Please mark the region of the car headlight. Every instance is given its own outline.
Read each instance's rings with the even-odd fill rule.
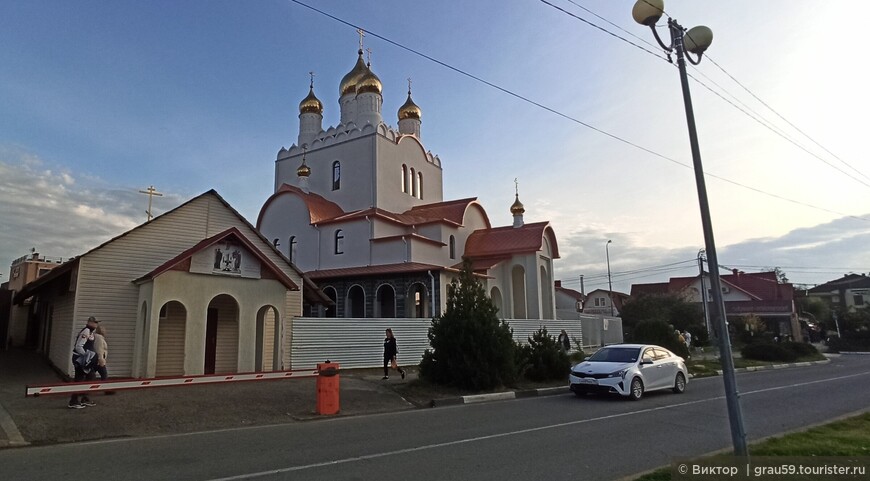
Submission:
[[[628,368],[613,372],[607,375],[608,378],[612,378],[621,377],[623,380],[628,370]]]

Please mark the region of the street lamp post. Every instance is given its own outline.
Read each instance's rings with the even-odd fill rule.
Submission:
[[[609,256],[609,244],[613,241],[609,240],[605,243],[606,251],[606,255],[608,274],[608,285],[609,289],[608,293],[611,315],[612,318],[614,316],[614,312],[612,290],[612,286],[610,265]]]
[[[686,69],[685,58],[694,64],[698,64],[703,53],[712,43],[712,32],[708,27],[702,26],[695,27],[687,31],[673,18],[668,17],[668,26],[671,43],[667,46],[660,38],[655,27],[664,12],[664,0],[638,0],[632,10],[633,18],[639,23],[650,27],[659,45],[669,53],[676,53],[679,72],[684,100],[703,230],[713,298],[713,313],[716,321],[720,344],[720,357],[722,364],[724,385],[735,455],[743,457],[748,456],[745,433],[737,388],[730,342],[718,268],[718,263],[697,134]],[[697,55],[699,60],[693,59],[689,53]]]

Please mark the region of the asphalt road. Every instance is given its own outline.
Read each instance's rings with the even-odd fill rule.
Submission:
[[[603,396],[577,399],[572,394],[451,407],[322,420],[287,425],[245,428],[191,434],[0,450],[0,479],[30,480],[67,479],[154,479],[229,480],[265,479],[310,480],[414,480],[615,479],[669,463],[678,458],[694,456],[729,447],[731,441],[721,377],[690,381],[686,394],[650,393],[637,403]],[[870,356],[843,356],[826,365],[738,374],[737,379],[746,427],[750,440],[800,428],[870,408]]]

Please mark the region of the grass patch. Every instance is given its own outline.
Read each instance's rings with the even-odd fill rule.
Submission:
[[[870,412],[858,416],[827,424],[804,431],[771,438],[749,446],[750,455],[755,456],[870,456]],[[637,478],[636,481],[671,481],[671,468],[667,467]]]
[[[703,360],[689,360],[686,362],[689,373],[697,377],[704,377],[717,375],[716,371],[722,369],[719,359],[705,359]],[[745,359],[741,357],[733,357],[734,368],[740,368],[770,366],[780,364],[788,364],[781,362],[757,361],[758,360]],[[801,357],[793,362],[809,362],[825,360],[825,356],[821,354]]]

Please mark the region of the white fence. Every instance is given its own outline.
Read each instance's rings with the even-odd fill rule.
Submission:
[[[432,319],[358,318],[294,318],[284,324],[283,369],[307,369],[327,360],[338,363],[347,368],[365,368],[382,367],[385,330],[391,328],[397,340],[399,352],[398,359],[401,365],[418,365],[425,350],[429,348],[428,331]],[[506,320],[514,332],[514,339],[523,343],[540,327],[546,327],[549,334],[556,337],[563,328],[572,339],[572,347],[577,347],[573,339],[581,340],[584,346],[590,345],[584,336],[587,326],[583,321],[587,318],[598,319],[600,325],[601,317],[583,315],[584,319],[530,320]],[[621,323],[619,333],[621,343]],[[590,323],[594,331],[596,327]]]

